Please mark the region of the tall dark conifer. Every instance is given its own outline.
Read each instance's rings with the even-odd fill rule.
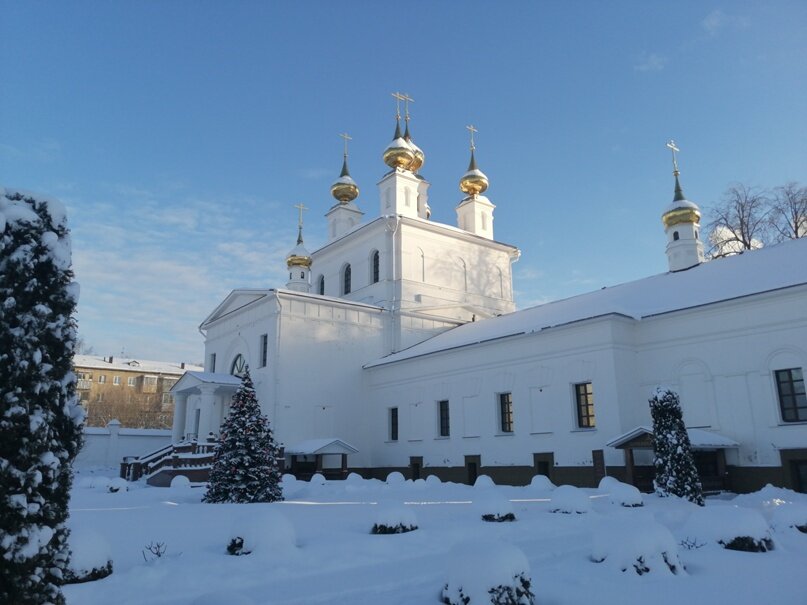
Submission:
[[[0,188],[0,602],[18,605],[64,604],[60,587],[68,556],[66,519],[72,477],[71,464],[81,445],[83,412],[76,398],[72,360],[76,339],[74,312],[78,293],[77,284],[72,282],[69,235],[64,209],[60,203]]]
[[[280,483],[281,475],[278,464],[279,452],[266,416],[262,415],[249,372],[246,368],[239,388],[233,398],[229,414],[222,425],[220,442],[217,448],[204,501],[213,503],[222,502],[248,503],[277,501],[283,499]]]
[[[684,424],[678,395],[670,389],[658,387],[649,400],[653,422],[653,436],[655,476],[654,483],[655,492],[661,496],[675,495],[689,500],[699,505],[704,506],[701,483],[693,458],[690,441]]]

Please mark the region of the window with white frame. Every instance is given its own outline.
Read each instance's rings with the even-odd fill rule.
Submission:
[[[130,387],[134,387],[135,385],[135,378],[133,377],[128,377],[127,380],[127,386]]]
[[[118,386],[122,383],[121,382],[120,376],[113,376],[113,384],[114,386]]]
[[[577,418],[577,424],[578,428],[596,428],[594,409],[593,389],[591,381],[583,383],[574,384]]]
[[[98,378],[98,383],[101,384],[105,384],[106,382],[106,375],[99,375]]]

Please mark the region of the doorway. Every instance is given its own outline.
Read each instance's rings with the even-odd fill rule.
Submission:
[[[467,481],[468,485],[473,485],[478,477],[481,464],[481,456],[477,455],[467,455],[465,458],[465,462]]]

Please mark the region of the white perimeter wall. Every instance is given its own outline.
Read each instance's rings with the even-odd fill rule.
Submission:
[[[85,427],[84,432],[85,442],[74,463],[75,467],[118,466],[124,456],[141,456],[171,444],[171,431],[155,429],[133,429],[121,428],[112,422],[106,428],[94,427]]]

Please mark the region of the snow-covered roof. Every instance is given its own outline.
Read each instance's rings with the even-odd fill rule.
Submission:
[[[302,455],[333,454],[346,454],[357,453],[359,450],[348,443],[336,438],[324,438],[320,439],[315,439],[307,440],[285,448],[285,454]]]
[[[146,360],[129,358],[105,357],[89,355],[74,355],[74,367],[83,368],[128,371],[136,371],[146,373],[153,373],[181,375],[186,371],[202,371],[203,367],[192,364],[183,364],[179,362],[170,362]]]
[[[654,316],[790,287],[807,284],[807,237],[741,254],[704,263],[685,271],[665,273],[503,315],[496,318],[464,324],[402,351],[369,363],[364,367],[372,367],[512,336],[530,333],[579,321],[612,314],[617,314],[638,320]]]
[[[178,382],[171,388],[171,392],[176,394],[179,393],[196,392],[200,384],[211,384],[230,389],[234,389],[241,385],[241,377],[223,373],[189,371],[184,373]]]
[[[708,430],[696,428],[686,428],[692,449],[722,449],[739,447],[739,443],[729,438],[714,432]],[[653,431],[652,427],[646,426],[639,426],[634,429],[607,442],[605,446],[617,448],[641,436],[648,435],[652,435]]]

